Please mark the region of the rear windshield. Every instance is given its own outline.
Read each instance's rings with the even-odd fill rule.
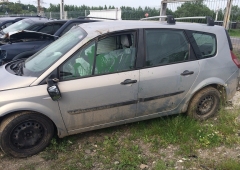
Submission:
[[[216,52],[217,46],[216,36],[213,34],[206,33],[200,32],[195,32],[194,31],[193,36],[196,42],[197,46],[198,46],[201,53],[201,58],[207,58],[215,56]]]

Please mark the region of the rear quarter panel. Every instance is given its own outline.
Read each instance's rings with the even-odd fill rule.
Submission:
[[[229,100],[233,97],[236,92],[237,83],[237,79],[239,72],[239,70],[235,63],[232,60],[229,46],[227,37],[224,29],[222,28],[217,27],[217,29],[212,29],[217,26],[215,26],[208,32],[215,34],[217,38],[217,52],[215,56],[209,58],[203,59],[198,60],[200,68],[200,71],[197,79],[193,85],[191,90],[190,91],[190,92],[186,97],[184,101],[183,101],[185,105],[182,110],[183,110],[183,112],[187,110],[187,107],[188,103],[195,93],[196,93],[200,90],[209,85],[217,84],[225,87],[227,100]]]

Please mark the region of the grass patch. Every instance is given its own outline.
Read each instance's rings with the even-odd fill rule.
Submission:
[[[30,163],[32,164],[27,164],[23,166],[20,167],[19,170],[35,170],[36,164],[34,163]]]
[[[226,160],[225,160],[219,163],[216,167],[217,170],[239,170],[240,168],[240,161],[235,159],[228,159]]]
[[[214,160],[210,158],[209,159],[201,160],[200,159],[198,163],[197,161],[197,167],[204,169],[208,169],[221,170],[239,170],[240,166],[240,161],[236,159],[230,158],[221,159],[218,161]],[[190,163],[188,167],[192,167],[190,165]]]
[[[150,121],[139,122],[139,123],[132,127],[132,131],[133,139],[140,139],[147,143],[151,143],[154,150],[156,151],[162,147],[165,147],[171,145],[179,145],[179,154],[195,154],[195,151],[200,148],[210,148],[220,146],[223,144],[225,145],[238,144],[239,142],[239,138],[236,134],[239,128],[240,130],[240,125],[235,122],[235,119],[238,113],[229,113],[229,111],[221,110],[217,119],[213,119],[206,121],[202,122],[196,121],[190,118],[183,115],[173,116],[161,118]]]
[[[235,37],[240,37],[240,29],[230,29],[232,30],[228,30],[229,35]]]
[[[166,163],[163,161],[158,161],[153,169],[154,170],[166,170],[167,168]]]
[[[58,154],[63,152],[66,153],[68,149],[69,151],[71,144],[72,146],[75,139],[75,137],[71,136],[72,137],[64,138],[65,139],[54,138],[52,139],[50,145],[46,148],[44,152],[41,153],[41,157],[46,160],[53,160],[58,158]]]

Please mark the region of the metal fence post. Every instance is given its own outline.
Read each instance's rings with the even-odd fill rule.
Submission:
[[[163,0],[161,3],[160,14],[160,16],[165,16],[166,15],[167,5],[167,0]],[[164,18],[160,18],[159,21],[164,21],[165,19]]]
[[[114,9],[116,10],[116,18],[115,18],[117,21],[118,17],[118,8]]]
[[[223,25],[226,30],[230,29],[229,28],[229,23],[231,12],[232,4],[233,0],[228,0],[226,10],[224,17]]]

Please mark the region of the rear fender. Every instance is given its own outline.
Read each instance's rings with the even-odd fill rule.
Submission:
[[[214,77],[206,79],[201,82],[192,90],[191,89],[191,93],[188,94],[186,98],[182,101],[183,105],[182,110],[181,108],[181,112],[186,112],[188,107],[188,105],[193,96],[199,91],[204,88],[210,85],[218,85],[223,86],[226,90],[226,95],[228,95],[229,91],[228,93],[226,86],[227,88],[227,84],[221,79],[216,77]]]

